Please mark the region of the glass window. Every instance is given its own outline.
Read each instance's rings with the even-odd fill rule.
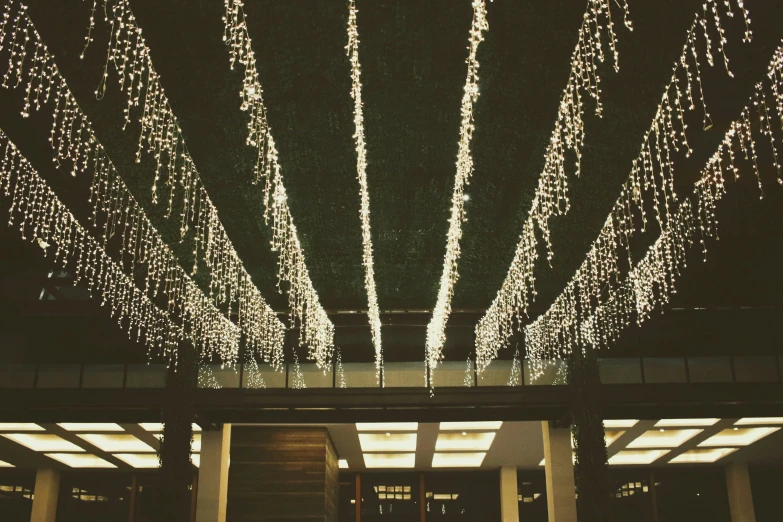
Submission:
[[[424,482],[425,486],[425,514],[427,522],[449,522],[453,521],[476,522],[500,522],[500,503],[499,474],[496,470],[491,472],[482,472],[478,471],[463,473],[455,472],[433,473],[425,474]]]
[[[692,522],[696,520],[714,522],[730,522],[730,516],[724,471],[723,468],[703,469],[683,469],[669,470],[655,470],[654,475],[659,516],[661,522]]]
[[[35,478],[35,472],[31,470],[9,469],[2,469],[0,473],[0,518],[5,522],[30,522]]]
[[[617,522],[632,520],[636,522],[654,522],[652,492],[650,486],[650,474],[648,469],[626,470],[610,469],[609,475],[611,492],[610,511]]]
[[[380,521],[387,522],[407,522],[411,520],[418,520],[420,512],[419,497],[419,485],[420,477],[418,473],[390,473],[386,474],[362,474],[361,479],[362,507],[362,522]]]
[[[130,473],[62,472],[60,479],[60,486],[56,522],[81,522],[87,520],[99,520],[103,522],[128,522],[132,482]]]
[[[519,471],[517,475],[518,502],[519,510],[519,520],[526,522],[548,522],[546,487],[545,471],[541,471]]]

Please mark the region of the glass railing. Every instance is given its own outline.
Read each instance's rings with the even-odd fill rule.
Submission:
[[[602,384],[753,383],[780,382],[783,356],[726,356],[713,357],[598,358],[600,376]],[[299,365],[287,364],[276,370],[268,364],[223,366],[217,365],[202,365],[199,370],[199,387],[221,389],[268,389],[381,388],[374,363],[344,363],[341,368],[329,367],[320,370],[313,362]],[[163,364],[62,364],[0,364],[0,389],[130,389],[165,388],[167,369]],[[536,361],[524,360],[520,362],[495,360],[478,376],[472,363],[447,361],[440,364],[432,374],[435,388],[555,386],[567,384],[567,366],[564,360]],[[384,388],[424,388],[428,385],[424,362],[387,362],[383,369]]]

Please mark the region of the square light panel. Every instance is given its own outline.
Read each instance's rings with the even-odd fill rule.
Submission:
[[[348,469],[349,467],[348,463],[346,459],[339,459],[338,461],[338,465],[339,469]]]
[[[781,429],[778,427],[761,427],[757,428],[727,429],[722,431],[702,442],[697,446],[702,447],[742,446],[747,446],[759,440],[764,437]]]
[[[12,468],[16,466],[4,461],[0,461],[0,468]]]
[[[459,431],[482,430],[497,430],[501,428],[503,421],[477,421],[475,422],[441,422],[439,427],[441,431]]]
[[[442,453],[436,452],[433,457],[432,464],[433,468],[455,467],[459,468],[474,467],[480,467],[486,455],[486,452],[458,453]]]
[[[395,431],[400,432],[400,431],[405,432],[417,431],[418,427],[418,422],[400,422],[398,423],[356,423],[356,429],[360,432],[391,432]]]
[[[69,453],[46,453],[46,456],[62,463],[72,468],[116,468],[117,466],[92,454],[81,453],[77,454]]]
[[[363,455],[366,468],[384,469],[391,468],[413,468],[415,464],[415,453],[368,453]]]
[[[608,429],[613,428],[617,429],[618,428],[627,429],[631,428],[637,424],[640,420],[632,419],[619,419],[621,420],[613,419],[605,419],[603,422],[604,427]]]
[[[363,452],[395,452],[416,451],[417,433],[360,433],[359,436],[360,445]]]
[[[495,437],[495,432],[448,432],[439,434],[436,442],[435,451],[485,451],[489,449]]]
[[[200,467],[200,454],[192,454],[191,456],[191,460],[192,462],[197,468]],[[230,466],[230,461],[229,464]]]
[[[721,419],[715,418],[700,418],[696,419],[660,419],[655,425],[655,427],[707,427],[715,424]]]
[[[3,434],[2,436],[20,444],[34,451],[43,452],[84,452],[84,449],[56,435],[50,434],[33,434],[13,433],[11,434]]]
[[[109,453],[120,452],[149,452],[154,453],[155,449],[133,435],[105,434],[78,434],[79,437],[102,450]]]
[[[45,431],[45,429],[37,424],[31,423],[0,423],[0,431],[23,431],[21,432],[30,431]]]
[[[611,465],[639,465],[650,464],[669,452],[671,450],[656,449],[654,450],[621,451],[609,458],[608,463]]]
[[[730,454],[736,451],[739,448],[714,448],[712,449],[693,449],[685,452],[669,461],[671,463],[713,463]]]
[[[120,453],[112,455],[134,468],[141,469],[151,469],[160,467],[158,456],[153,453],[140,454],[130,453]]]
[[[606,446],[609,446],[625,433],[625,431],[619,430],[605,430],[605,436]]]
[[[783,417],[757,417],[753,418],[743,418],[734,423],[739,426],[748,425],[783,425]]]
[[[68,431],[81,432],[121,432],[125,431],[122,427],[115,423],[58,423],[58,426]]]
[[[701,432],[701,429],[683,429],[681,430],[653,430],[647,431],[628,444],[627,448],[674,448],[679,446]]]

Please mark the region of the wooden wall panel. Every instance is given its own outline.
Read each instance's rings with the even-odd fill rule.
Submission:
[[[307,521],[336,522],[338,501],[338,461],[336,451],[326,428],[281,428],[242,426],[234,426],[232,430],[227,509],[227,522],[247,522],[252,521],[279,522]]]

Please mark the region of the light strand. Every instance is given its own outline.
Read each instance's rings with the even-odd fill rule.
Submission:
[[[278,153],[271,131],[263,98],[263,91],[256,65],[256,60],[247,26],[242,0],[225,0],[224,40],[229,50],[229,61],[231,69],[238,64],[244,69],[243,84],[239,94],[241,99],[240,109],[249,115],[247,144],[255,148],[257,152],[253,182],[263,186],[264,218],[273,231],[272,248],[278,255],[278,289],[280,281],[289,283],[288,296],[291,318],[301,324],[299,343],[308,345],[308,359],[315,360],[320,369],[327,366],[334,352],[334,327],[322,306],[307,269],[304,254],[287,200]]]
[[[381,338],[381,327],[380,312],[378,303],[373,260],[373,248],[370,224],[370,207],[367,176],[366,172],[367,162],[367,154],[364,127],[361,75],[361,68],[359,60],[359,40],[355,0],[349,0],[348,41],[346,48],[351,66],[351,96],[354,102],[354,118],[355,132],[353,136],[355,143],[357,158],[357,177],[360,189],[360,213],[363,251],[362,259],[365,270],[364,282],[368,300],[368,316],[373,344],[375,351],[376,377],[380,380],[383,357]]]

